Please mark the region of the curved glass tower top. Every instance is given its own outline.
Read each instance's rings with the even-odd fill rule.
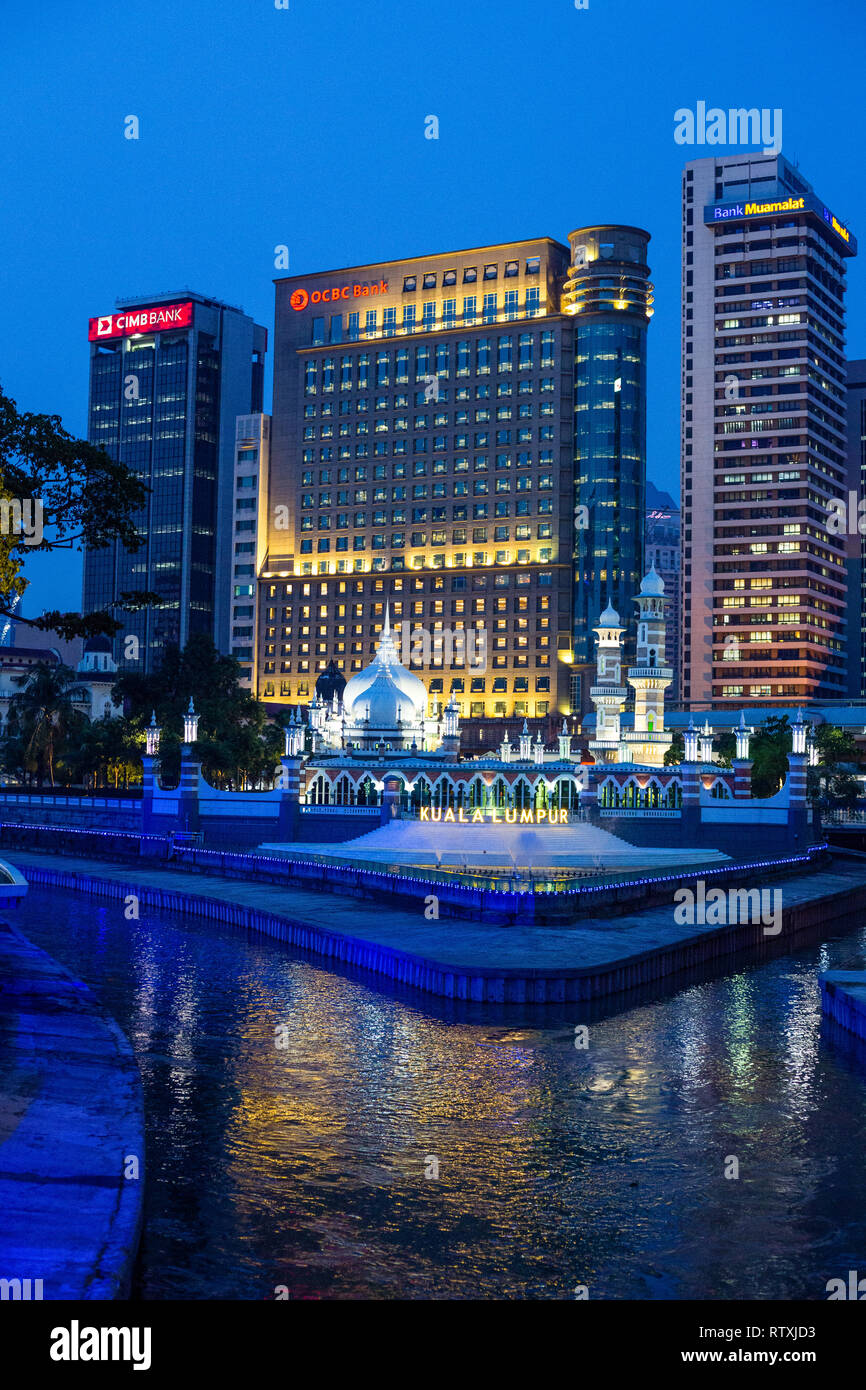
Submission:
[[[602,225],[570,232],[571,265],[562,290],[561,312],[575,318],[574,435],[574,660],[577,670],[594,662],[592,627],[610,599],[631,628],[632,597],[639,584],[643,566],[646,460],[646,331],[653,312],[653,290],[646,258],[649,233],[630,226]]]

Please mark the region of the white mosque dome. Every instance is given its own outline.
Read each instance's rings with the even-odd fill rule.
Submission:
[[[664,581],[655,569],[653,564],[650,570],[642,579],[640,589],[640,594],[647,596],[664,596],[665,590]]]
[[[402,694],[404,706],[404,718],[423,719],[427,714],[428,697],[427,690],[420,678],[399,663],[395,663],[387,668],[387,672]],[[411,709],[406,709],[407,704]]]
[[[425,719],[428,702],[427,690],[422,681],[399,662],[387,612],[377,652],[372,663],[349,680],[343,692],[343,705],[346,718],[357,724],[366,717],[366,704],[370,704],[370,724],[378,728],[396,727],[398,704],[403,723],[412,723]]]
[[[347,716],[351,715],[354,704],[359,701],[361,697],[375,680],[381,669],[375,660],[370,665],[350,678],[344,689],[342,699],[344,710]]]
[[[621,627],[619,614],[614,608],[609,598],[607,606],[600,616],[598,625],[602,627]]]
[[[356,712],[360,712],[369,722],[371,729],[396,730],[400,723],[412,722],[414,715],[414,707],[407,704],[406,698],[387,670],[382,670],[366,690],[362,699],[356,706]]]

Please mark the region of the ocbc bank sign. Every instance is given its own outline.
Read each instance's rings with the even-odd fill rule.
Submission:
[[[290,305],[293,310],[300,311],[312,304],[325,303],[334,303],[338,301],[386,293],[388,289],[388,281],[384,279],[368,284],[357,283],[309,292],[301,287],[295,289],[290,296]]]

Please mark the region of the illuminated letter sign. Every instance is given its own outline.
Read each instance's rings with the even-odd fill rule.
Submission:
[[[420,807],[418,819],[422,822],[451,822],[465,824],[488,821],[497,824],[505,823],[512,824],[519,820],[520,825],[569,825],[569,813],[567,809],[554,810],[510,809],[495,807],[475,808],[468,817],[463,808],[459,808],[457,817],[452,809],[448,808],[444,813],[441,808],[429,807]]]
[[[804,197],[795,199],[791,198],[776,202],[747,202],[745,206],[745,216],[756,216],[791,211],[804,211],[805,204]]]
[[[847,242],[850,240],[850,234],[848,230],[839,223],[835,217],[831,215],[831,225],[834,231]]]
[[[190,327],[193,321],[193,303],[189,301],[175,304],[125,310],[119,313],[89,319],[88,341],[96,341]]]
[[[382,279],[377,282],[330,287],[322,290],[316,289],[310,292],[300,286],[291,292],[289,303],[292,309],[300,312],[310,304],[333,303],[359,297],[387,293],[389,281]]]
[[[850,231],[828,209],[813,198],[803,196],[774,201],[748,201],[737,203],[710,205],[704,208],[704,223],[709,224],[727,220],[741,220],[787,213],[809,213],[822,218],[824,222],[846,245],[852,255],[856,250],[856,243]]]

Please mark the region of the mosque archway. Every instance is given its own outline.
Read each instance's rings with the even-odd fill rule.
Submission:
[[[410,804],[413,809],[417,811],[422,807],[429,807],[432,803],[433,798],[431,785],[426,777],[418,777],[415,781],[410,796]]]
[[[330,781],[324,774],[318,773],[307,787],[306,798],[307,804],[318,805],[331,805],[331,786]]]
[[[331,803],[339,806],[354,805],[354,784],[346,773],[339,776],[333,784],[331,790]]]

